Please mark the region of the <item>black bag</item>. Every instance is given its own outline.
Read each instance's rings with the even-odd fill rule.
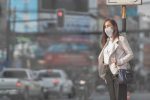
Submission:
[[[134,78],[134,73],[132,69],[128,69],[127,71],[126,69],[126,76],[128,85],[129,84],[133,82]]]
[[[132,83],[133,79],[133,71],[130,69],[119,69],[118,74],[118,80],[119,84],[127,84]]]

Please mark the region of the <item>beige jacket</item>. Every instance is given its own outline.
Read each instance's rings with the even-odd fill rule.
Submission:
[[[117,37],[114,41],[113,51],[112,49],[111,54],[109,58],[109,65],[113,64],[112,63],[110,59],[115,57],[117,61],[117,65],[118,69],[127,69],[127,66],[129,66],[129,63],[128,63],[133,57],[133,53],[127,40],[126,37],[121,35],[120,37],[119,35],[119,40]],[[100,53],[98,59],[98,63],[99,63],[98,67],[99,75],[102,79],[105,79],[106,69],[105,71],[106,67],[105,69],[104,65],[103,61],[104,63],[104,50],[107,45],[109,41],[109,39],[108,39],[104,47]]]

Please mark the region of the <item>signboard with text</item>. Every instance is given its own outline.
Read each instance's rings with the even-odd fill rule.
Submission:
[[[142,0],[108,0],[106,1],[107,5],[138,5],[142,4]]]

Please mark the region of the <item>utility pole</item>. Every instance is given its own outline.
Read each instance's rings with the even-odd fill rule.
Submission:
[[[122,11],[121,9],[122,13],[121,12],[122,15],[122,32],[126,32],[126,5],[122,5]]]
[[[10,19],[11,11],[10,13],[11,7],[11,0],[8,0],[8,8],[7,6],[8,12],[7,24],[6,37],[6,52],[7,52],[5,64],[6,64],[6,67],[8,67],[10,63]]]
[[[129,5],[138,5],[142,4],[142,0],[108,0],[106,1],[107,5],[121,5],[121,9],[122,7],[121,11],[123,12],[121,12],[122,22],[122,32],[126,32],[126,6]]]

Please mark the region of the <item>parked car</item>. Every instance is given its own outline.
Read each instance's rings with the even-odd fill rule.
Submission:
[[[31,98],[35,98],[39,100],[43,100],[44,99],[43,96],[43,90],[42,86],[38,83],[38,80],[32,72],[33,71],[29,69],[19,68],[5,68],[7,69],[3,69],[0,75],[1,75],[0,78],[0,96],[7,96],[11,98],[12,100],[16,99],[25,100],[30,100]]]
[[[37,71],[39,77],[43,79],[39,82],[42,86],[43,88],[44,86],[45,96],[47,95],[47,97],[52,94],[54,95],[55,94],[59,95],[57,96],[63,95],[67,95],[69,99],[70,98],[74,96],[74,87],[73,83],[68,77],[65,71],[64,71],[60,69],[47,69],[49,70],[44,69],[42,70]]]
[[[93,55],[91,51],[91,49],[89,45],[82,43],[84,44],[80,43],[75,43],[69,42],[71,43],[66,42],[68,43],[56,43],[49,46],[44,56],[45,65],[50,66],[76,66],[74,67],[81,66],[90,66],[92,65],[92,61]]]

